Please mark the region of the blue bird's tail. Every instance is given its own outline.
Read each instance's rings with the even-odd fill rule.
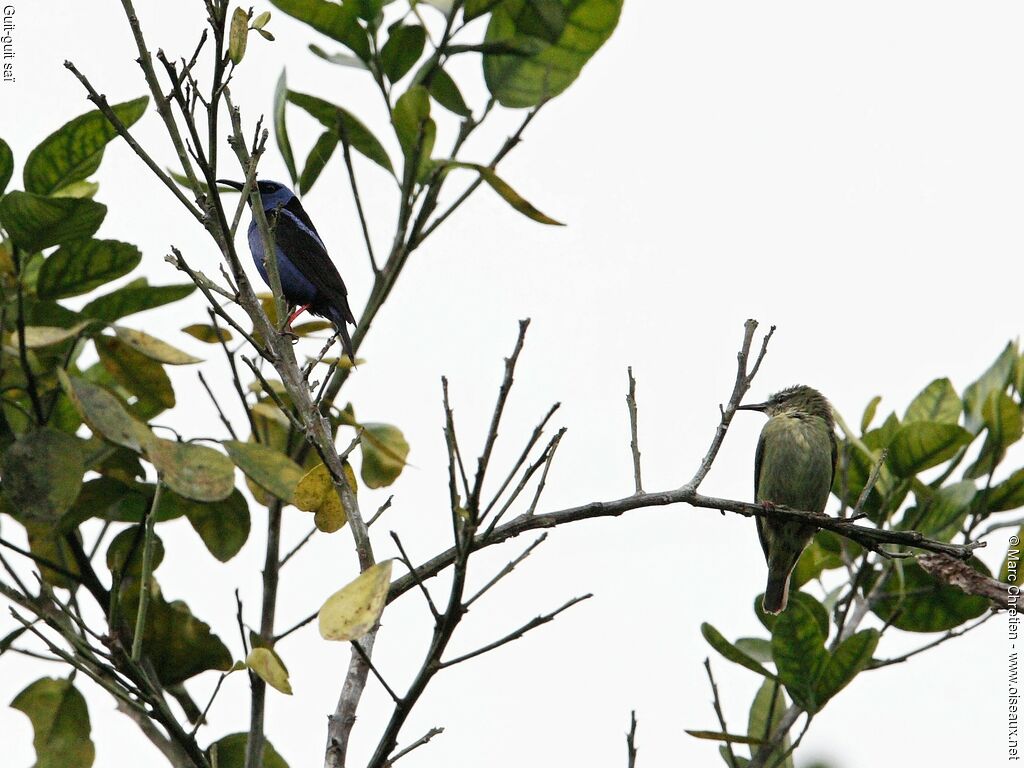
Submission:
[[[354,366],[355,362],[354,352],[352,340],[347,327],[348,322],[352,322],[350,310],[346,317],[345,312],[331,305],[330,310],[330,317],[336,328],[341,338],[343,348],[345,352]]]

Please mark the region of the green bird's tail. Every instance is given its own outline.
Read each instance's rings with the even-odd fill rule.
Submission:
[[[788,600],[788,595],[791,571],[770,571],[764,595],[762,601],[762,608],[765,613],[776,615],[785,610]]]

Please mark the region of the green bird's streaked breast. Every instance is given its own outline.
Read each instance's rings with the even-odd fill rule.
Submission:
[[[821,418],[778,415],[769,419],[762,430],[755,459],[756,497],[758,502],[770,502],[798,510],[823,512],[831,489],[834,464],[835,437]]]

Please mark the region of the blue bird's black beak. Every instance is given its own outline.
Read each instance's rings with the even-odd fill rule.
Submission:
[[[244,188],[244,184],[241,182],[231,180],[223,179],[217,179],[217,183],[222,184],[229,187],[234,189],[240,191]]]

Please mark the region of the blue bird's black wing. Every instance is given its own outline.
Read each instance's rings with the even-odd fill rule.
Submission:
[[[287,257],[317,290],[318,298],[311,309],[323,314],[337,314],[342,322],[355,323],[347,298],[347,290],[342,279],[308,216],[295,197],[275,215],[276,209],[268,212],[272,225],[275,241]]]

